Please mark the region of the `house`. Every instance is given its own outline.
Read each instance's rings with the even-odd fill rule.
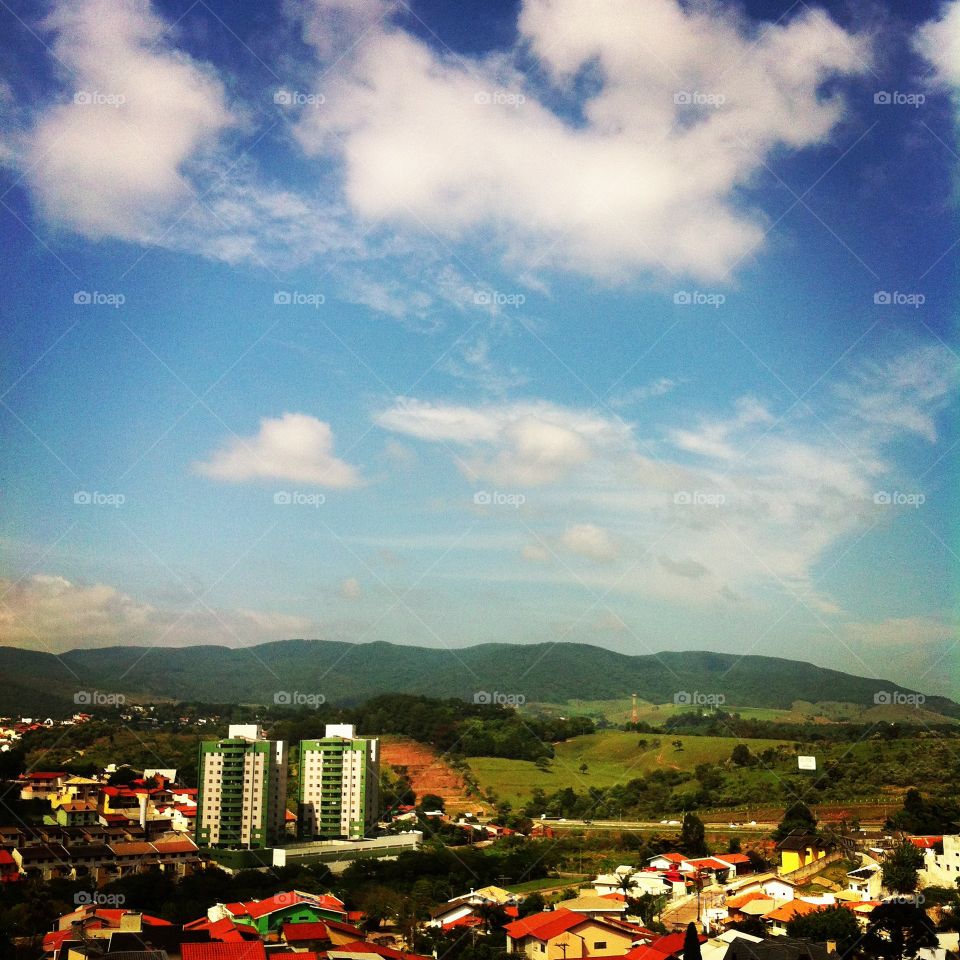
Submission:
[[[506,925],[507,953],[524,955],[531,960],[571,960],[586,957],[623,956],[637,938],[635,934],[597,917],[590,917],[562,908],[532,915]]]
[[[266,953],[262,941],[258,940],[227,942],[193,943],[183,943],[182,948],[182,960],[266,960]]]
[[[835,944],[823,944],[789,938],[784,936],[771,940],[759,940],[740,933],[728,946],[720,960],[825,960],[835,953]],[[713,953],[709,957],[704,953],[704,960],[713,960]]]
[[[912,837],[911,841],[922,850],[924,857],[924,866],[919,872],[921,883],[926,886],[941,886],[953,888],[960,877],[960,835],[946,835],[939,837]]]
[[[859,900],[864,901],[876,899],[880,896],[882,888],[882,869],[877,863],[868,863],[847,873],[848,891],[857,895]]]
[[[825,845],[813,834],[794,831],[778,843],[775,848],[780,857],[780,864],[779,873],[788,874],[825,857],[827,853]]]
[[[727,916],[726,923],[730,924],[742,922],[750,917],[763,916],[772,911],[779,905],[777,901],[760,891],[752,891],[732,898],[727,898],[726,902]]]
[[[68,775],[65,771],[47,772],[35,771],[25,775],[20,782],[20,800],[32,800],[39,799],[48,801],[60,792]]]
[[[739,853],[714,854],[714,859],[730,864],[733,868],[733,876],[743,876],[751,874],[753,869],[750,859],[746,854]]]
[[[653,939],[649,943],[639,945],[633,948],[625,955],[628,960],[680,960],[683,955],[683,950],[686,936],[685,932],[676,932]],[[707,938],[700,933],[697,938],[701,944],[707,942]]]
[[[782,877],[777,877],[762,881],[761,890],[767,895],[778,901],[788,901],[793,899],[796,895],[796,884]]]
[[[8,850],[0,849],[0,884],[13,882],[17,882],[21,879],[18,866],[12,855]]]
[[[208,918],[215,921],[229,915],[236,923],[250,925],[262,936],[278,934],[284,924],[325,921],[342,921],[346,919],[347,913],[344,903],[331,894],[316,895],[295,891],[281,892],[267,899],[242,903],[218,904],[208,911]]]
[[[787,924],[796,917],[818,912],[824,908],[824,904],[818,903],[813,903],[797,898],[787,902],[762,916],[772,936],[785,936],[787,932]]]
[[[594,894],[588,894],[555,903],[555,908],[563,908],[584,915],[594,917],[621,917],[625,914],[626,908],[625,900],[615,894],[606,896],[598,896]]]

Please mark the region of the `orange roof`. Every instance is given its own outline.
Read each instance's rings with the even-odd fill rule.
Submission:
[[[818,912],[826,908],[824,904],[813,904],[803,900],[795,899],[782,905],[769,913],[765,915],[765,919],[777,921],[786,922],[796,917]]]
[[[546,911],[523,918],[507,924],[504,928],[511,938],[516,940],[526,936],[530,936],[542,940],[549,940],[591,918],[562,907],[551,911]]]
[[[726,904],[727,908],[737,909],[750,902],[757,899],[774,899],[761,891],[753,891],[726,900]]]
[[[181,948],[182,960],[265,960],[266,956],[263,943],[259,940],[238,942],[182,943]]]
[[[134,841],[136,842],[124,842],[107,844],[115,855],[149,855],[157,852],[151,843]]]
[[[740,853],[727,853],[725,854],[719,854],[715,855],[715,858],[730,863],[749,863],[750,859],[747,855]]]

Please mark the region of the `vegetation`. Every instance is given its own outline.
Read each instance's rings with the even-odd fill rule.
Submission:
[[[19,713],[31,705],[48,716],[72,714],[77,690],[97,690],[123,694],[130,700],[185,700],[272,704],[278,692],[297,693],[347,705],[391,691],[473,699],[476,693],[500,691],[522,695],[528,702],[561,703],[573,697],[598,700],[626,697],[635,692],[644,700],[660,703],[674,702],[679,676],[688,690],[721,691],[728,705],[787,709],[797,700],[816,701],[829,689],[836,700],[865,705],[873,704],[878,682],[893,692],[915,693],[890,682],[864,678],[785,659],[700,652],[676,652],[631,656],[583,644],[484,644],[460,649],[455,659],[447,651],[385,643],[353,644],[338,641],[290,640],[237,649],[203,646],[159,649],[128,647],[76,650],[57,656],[11,648],[0,649],[0,675],[18,679],[0,689],[0,714]],[[925,711],[960,717],[960,706],[945,698],[929,696]]]

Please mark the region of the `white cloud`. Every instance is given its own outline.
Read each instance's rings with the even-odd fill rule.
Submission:
[[[160,607],[140,601],[105,583],[79,584],[57,575],[35,575],[20,581],[0,578],[0,643],[50,652],[61,652],[73,648],[118,645],[160,645],[219,644],[237,646],[307,635],[312,622],[305,618],[283,614],[241,609],[223,610],[194,603],[181,610]]]
[[[337,458],[333,453],[333,435],[329,424],[309,415],[297,413],[285,413],[277,419],[261,419],[259,432],[251,438],[235,438],[228,441],[206,461],[193,465],[198,473],[230,482],[267,479],[286,480],[294,482],[336,488],[355,487],[362,482],[355,467]]]
[[[351,600],[357,600],[361,598],[363,594],[363,590],[359,581],[355,578],[348,578],[340,582],[339,591],[340,596],[344,599]]]
[[[375,421],[384,428],[424,440],[443,442],[468,449],[457,457],[458,468],[470,481],[483,480],[520,486],[538,486],[556,482],[589,463],[604,451],[624,443],[629,433],[625,426],[611,419],[591,413],[562,408],[545,402],[509,403],[476,408],[456,405],[433,404],[408,398],[399,398],[392,407],[377,414]]]
[[[137,240],[145,238],[145,226],[176,205],[184,210],[195,192],[183,169],[189,160],[214,143],[220,133],[237,122],[226,103],[223,85],[212,70],[167,45],[167,24],[153,13],[145,0],[81,0],[57,3],[44,25],[55,32],[52,51],[65,70],[69,101],[48,108],[27,136],[26,165],[28,178],[46,216],[91,237],[116,236]]]
[[[521,551],[521,557],[526,561],[533,563],[545,563],[549,561],[550,557],[549,551],[542,546],[537,544],[525,544]]]
[[[650,382],[614,395],[610,397],[610,405],[615,408],[621,408],[665,395],[678,387],[682,381],[673,378],[661,377]]]
[[[960,91],[960,0],[953,0],[941,6],[941,15],[938,19],[930,21],[920,27],[914,39],[914,47],[934,68],[936,81],[956,91]]]
[[[615,559],[619,553],[617,547],[608,531],[593,524],[586,523],[569,526],[563,533],[560,541],[564,548],[573,553],[600,562],[606,562]]]
[[[483,58],[445,57],[404,31],[384,25],[368,30],[345,59],[321,73],[326,109],[302,115],[295,132],[307,153],[342,158],[348,200],[361,217],[456,238],[492,226],[507,256],[518,268],[556,266],[616,279],[640,270],[720,278],[761,245],[762,219],[738,209],[733,193],[749,182],[775,148],[797,149],[824,142],[843,113],[840,100],[820,94],[821,86],[832,77],[863,72],[868,51],[866,42],[845,32],[820,11],[807,9],[786,23],[757,26],[705,6],[685,8],[675,0],[652,0],[641,8],[625,0],[583,6],[578,0],[526,0],[520,11],[518,48]],[[549,80],[542,91],[515,66],[528,46],[539,59]],[[321,4],[313,22],[322,23],[326,12]],[[545,104],[566,103],[561,112]],[[584,99],[574,89],[590,89]]]
[[[527,496],[523,522],[545,542],[611,562],[592,571],[573,573],[559,564],[535,568],[546,556],[541,547],[522,548],[518,576],[637,592],[674,603],[705,604],[736,598],[741,605],[769,602],[773,596],[799,601],[820,617],[843,614],[828,577],[818,575],[818,566],[827,551],[848,537],[894,519],[890,509],[873,502],[876,491],[895,488],[897,471],[890,444],[918,434],[935,441],[937,417],[957,395],[955,360],[947,347],[927,345],[854,370],[823,388],[819,401],[790,406],[782,416],[756,398],[741,398],[727,418],[698,418],[674,410],[658,428],[646,422],[663,440],[643,439],[634,424],[600,412],[535,401],[474,407],[435,405],[415,400],[400,401],[377,417],[382,426],[425,441],[445,444],[461,474],[474,470],[506,489],[521,476],[538,481],[541,489]],[[529,426],[537,443],[518,443],[517,428]]]

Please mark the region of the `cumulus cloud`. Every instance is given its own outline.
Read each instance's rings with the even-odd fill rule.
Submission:
[[[138,600],[110,585],[101,583],[81,584],[56,575],[34,575],[20,581],[0,578],[0,643],[50,652],[60,652],[79,647],[122,645],[182,645],[206,643],[236,646],[306,635],[312,624],[308,619],[284,614],[241,609],[223,610],[205,607],[200,602],[181,610],[160,607]]]
[[[146,225],[173,205],[185,206],[195,194],[183,166],[237,121],[226,103],[223,84],[209,67],[166,45],[167,24],[153,13],[147,0],[81,0],[75,3],[56,3],[44,26],[55,33],[51,50],[66,73],[69,101],[48,108],[27,136],[26,165],[30,182],[46,216],[91,237],[113,236],[142,240]]]
[[[606,562],[615,559],[619,553],[617,547],[608,531],[593,524],[586,523],[570,526],[564,531],[560,541],[563,547],[570,552],[598,562]]]
[[[206,461],[194,464],[195,471],[210,477],[230,482],[273,479],[334,488],[350,488],[361,484],[361,479],[355,467],[337,458],[333,452],[333,433],[327,423],[309,415],[297,413],[284,413],[280,418],[262,418],[258,434],[248,438],[235,438],[228,441]]]
[[[499,484],[524,475],[541,482],[535,497],[529,496],[524,520],[542,540],[521,550],[524,577],[574,582],[643,593],[666,601],[696,604],[735,600],[740,605],[776,594],[800,603],[818,616],[840,616],[844,609],[815,571],[827,550],[847,537],[893,519],[890,507],[875,501],[875,493],[891,487],[897,472],[891,444],[918,434],[935,443],[937,417],[957,396],[956,362],[949,348],[926,344],[850,370],[824,386],[820,399],[780,411],[757,397],[742,397],[726,417],[670,411],[659,425],[646,424],[660,439],[641,436],[636,425],[603,411],[558,406],[541,401],[468,407],[404,399],[376,416],[382,426],[420,440],[446,446],[461,474],[479,470]],[[547,558],[543,543],[606,563],[574,576],[560,564],[535,568]],[[517,426],[533,431],[537,444],[518,443]]]
[[[398,398],[393,406],[377,414],[374,420],[386,429],[424,440],[444,442],[466,449],[457,458],[459,470],[471,481],[484,479],[501,484],[536,486],[552,483],[585,466],[605,451],[625,441],[629,431],[616,421],[591,413],[562,408],[546,402],[512,403],[475,408],[460,405],[434,404],[409,398]]]
[[[348,578],[341,581],[339,588],[339,594],[343,599],[352,600],[357,600],[362,597],[363,591],[360,582],[355,578]]]
[[[915,49],[933,66],[935,81],[955,91],[960,91],[960,0],[952,0],[942,6],[940,17],[930,21],[920,27],[914,39]]]
[[[739,209],[734,197],[776,148],[798,149],[824,142],[844,113],[840,100],[822,92],[830,79],[864,71],[868,44],[835,25],[822,11],[806,8],[791,20],[759,27],[709,5],[687,7],[674,0],[652,0],[641,8],[626,0],[607,0],[584,7],[578,0],[526,0],[520,9],[518,47],[482,58],[445,57],[411,34],[382,22],[364,32],[347,58],[321,73],[327,108],[302,115],[295,134],[309,155],[341,158],[348,201],[362,217],[460,238],[474,231],[493,229],[508,259],[519,267],[551,265],[611,278],[649,270],[717,279],[758,249],[763,235],[762,217]],[[520,51],[530,49],[539,59],[544,75],[533,79],[522,72]],[[321,2],[309,23],[323,23],[328,11]]]

